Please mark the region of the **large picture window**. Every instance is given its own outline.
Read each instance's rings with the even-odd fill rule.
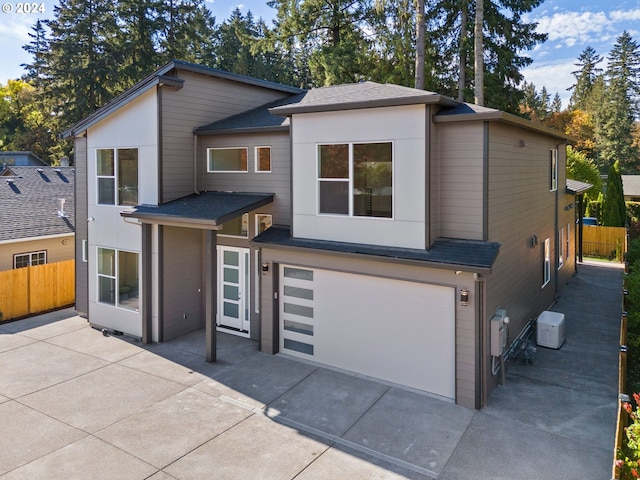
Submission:
[[[123,148],[119,149],[97,149],[96,155],[97,159],[97,176],[98,204],[105,205],[118,205],[133,206],[138,204],[138,150],[135,148]]]
[[[225,222],[222,227],[218,232],[219,235],[246,238],[248,238],[248,227],[249,217],[248,212],[242,215],[234,218]]]
[[[318,165],[319,213],[358,216],[392,218],[393,194],[392,142],[381,143],[363,143],[318,145]]]
[[[98,281],[98,302],[135,311],[139,311],[139,284],[138,253],[106,248],[98,248],[98,267],[97,271]]]
[[[248,149],[244,147],[242,148],[211,148],[207,149],[208,164],[207,169],[208,172],[248,172]]]

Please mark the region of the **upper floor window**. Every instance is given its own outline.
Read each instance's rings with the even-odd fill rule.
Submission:
[[[392,176],[392,142],[381,143],[359,143],[318,145],[318,166],[319,214],[331,214],[392,218],[393,189]]]
[[[21,268],[30,266],[41,265],[46,264],[46,251],[36,251],[22,254],[18,254],[14,255],[14,268]]]
[[[557,191],[558,175],[558,150],[553,148],[550,152],[550,179],[551,177],[550,186],[550,191]]]
[[[207,155],[208,160],[207,169],[208,172],[248,172],[248,148],[244,147],[237,148],[233,147],[228,148],[207,148]]]
[[[97,176],[98,204],[105,205],[127,205],[132,206],[138,203],[138,148],[121,148],[119,149],[97,149]]]
[[[259,146],[255,148],[255,171],[257,172],[266,173],[271,172],[271,148],[268,146]]]

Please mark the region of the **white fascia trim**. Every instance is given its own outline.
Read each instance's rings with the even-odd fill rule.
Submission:
[[[75,236],[75,232],[70,232],[70,233],[50,235],[44,236],[28,237],[17,239],[6,240],[0,241],[0,245],[5,244],[17,243],[21,243],[31,241],[45,240],[59,238],[67,237],[71,237]]]

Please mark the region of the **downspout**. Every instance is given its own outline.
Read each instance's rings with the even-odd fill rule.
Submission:
[[[193,190],[196,195],[200,194],[198,187],[198,166],[197,162],[198,154],[198,136],[194,132],[193,139]]]

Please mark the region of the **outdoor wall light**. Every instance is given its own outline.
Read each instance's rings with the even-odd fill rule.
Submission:
[[[469,301],[469,290],[465,289],[462,289],[460,292],[460,302],[462,306],[467,306]]]
[[[527,144],[525,140],[521,139],[519,142],[519,147],[521,147],[522,148],[527,146]]]
[[[263,274],[267,274],[269,271],[269,263],[265,262],[263,262],[262,265],[262,270]]]

